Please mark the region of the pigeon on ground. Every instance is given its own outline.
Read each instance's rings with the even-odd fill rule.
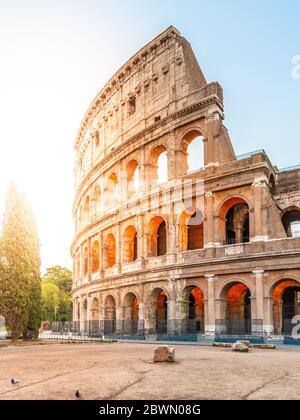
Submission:
[[[11,384],[15,385],[20,383],[18,382],[20,381],[15,380],[17,379],[12,378],[11,380]]]
[[[79,390],[76,390],[75,394],[76,398],[81,398],[81,394],[80,394]]]

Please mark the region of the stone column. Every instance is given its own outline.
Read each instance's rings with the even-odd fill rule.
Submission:
[[[98,235],[99,249],[99,278],[100,280],[103,279],[104,275],[103,255],[103,235],[101,230]]]
[[[168,334],[171,335],[175,333],[176,331],[176,290],[175,279],[171,277],[168,281],[168,299],[167,303],[168,307],[168,313],[167,317],[168,323]]]
[[[99,307],[99,328],[101,333],[104,334],[104,330],[105,312],[105,303],[103,298],[103,294],[102,293],[98,293]]]
[[[72,301],[72,318],[73,322],[77,320],[77,316],[76,312],[77,306],[77,298],[73,298]]]
[[[80,324],[80,332],[83,333],[84,331],[84,321],[85,323],[84,314],[84,310],[83,306],[85,298],[85,296],[80,296],[79,302],[80,304],[80,320],[79,318]]]
[[[154,182],[154,181],[152,178],[152,165],[149,163],[145,163],[144,166],[144,179],[143,186],[145,195],[146,193],[147,195],[153,186]]]
[[[143,214],[137,213],[136,218],[137,239],[137,259],[139,266],[139,268],[143,268],[144,264],[145,253],[144,248],[145,250],[145,243],[144,245],[145,240],[144,235],[144,225],[143,221],[144,217]]]
[[[226,333],[227,329],[226,314],[227,303],[227,299],[225,298],[217,298],[219,299],[215,299],[216,317],[216,333]]]
[[[180,335],[183,335],[187,333],[187,329],[189,313],[189,300],[184,300],[184,296],[180,295],[179,295],[176,302],[176,321],[177,325],[176,326],[177,330]]]
[[[93,299],[88,293],[87,297],[87,301],[86,320],[87,321],[86,326],[86,331],[89,335],[91,327],[91,322],[92,318],[91,314],[92,300]]]
[[[116,202],[116,206],[118,206],[119,207],[122,203],[128,199],[128,195],[127,194],[128,190],[127,179],[127,173],[123,161],[118,163],[117,173],[118,179],[117,197]]]
[[[264,297],[264,315],[265,313],[264,322],[264,332],[268,334],[273,334],[274,332],[273,310],[273,298],[268,296]]]
[[[255,270],[254,269],[253,274],[255,277],[255,286],[256,294],[255,298],[256,302],[256,318],[255,320],[253,311],[251,311],[252,315],[252,330],[253,332],[262,333],[264,328],[263,323],[264,325],[264,297],[263,284],[264,270]]]
[[[91,282],[92,278],[92,253],[91,238],[89,238],[88,241],[88,282]]]
[[[138,335],[144,336],[144,305],[143,303],[139,303],[139,311],[138,328]]]
[[[79,260],[80,260],[79,265],[79,274],[78,283],[81,284],[83,283],[83,268],[84,264],[83,257],[83,249],[84,248],[80,247],[78,252]]]
[[[117,223],[116,226],[116,238],[115,236],[116,244],[116,264],[118,269],[118,273],[121,273],[122,261],[122,252],[121,233],[121,228],[120,223]]]
[[[208,334],[214,334],[216,329],[215,320],[215,283],[215,275],[213,274],[208,274],[210,275],[205,275],[205,277],[207,281],[207,307],[208,313],[206,318],[208,322],[209,323],[205,325],[205,333]]]
[[[187,153],[179,147],[175,149],[175,158],[176,164],[174,168],[174,175],[176,178],[184,176],[187,172]],[[180,140],[181,139],[178,139],[178,143]]]
[[[254,212],[253,219],[252,217],[252,222],[254,222],[254,237],[251,238],[252,241],[262,241],[267,239],[267,238],[263,233],[265,229],[264,228],[262,222],[263,221],[262,214],[263,211],[262,206],[262,189],[265,188],[266,184],[266,180],[264,179],[255,179],[252,185],[253,192]]]
[[[173,139],[172,138],[169,144],[169,148],[167,152],[168,156],[168,180],[174,179],[176,177],[175,173],[176,169],[176,156]]]
[[[204,247],[206,248],[210,248],[215,246],[214,233],[214,193],[208,191],[205,195],[205,208],[206,214],[204,215],[205,217],[204,240]]]
[[[206,118],[206,135],[204,139],[204,161],[205,167],[214,166],[219,165],[219,140],[220,126],[222,125],[223,113],[219,107],[216,105],[210,108],[207,113]]]
[[[176,219],[174,211],[174,203],[170,204],[170,212],[169,223],[167,231],[167,252],[169,255],[169,263],[175,263],[176,257]]]
[[[145,192],[146,175],[145,170],[146,172],[145,161],[145,156],[144,147],[141,147],[139,150],[139,189],[138,193],[139,197],[142,196],[144,196]]]

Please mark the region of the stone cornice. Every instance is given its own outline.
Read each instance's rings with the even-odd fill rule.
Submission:
[[[298,260],[300,254],[300,250],[292,250],[263,253],[260,253],[241,256],[230,256],[210,259],[206,259],[202,261],[189,262],[185,263],[177,263],[170,265],[165,265],[162,267],[156,267],[146,268],[141,271],[137,271],[130,273],[119,274],[115,276],[108,277],[104,279],[90,283],[82,284],[72,289],[72,294],[91,286],[98,287],[102,285],[104,290],[110,287],[114,288],[118,287],[119,288],[128,286],[128,283],[124,284],[124,278],[133,278],[139,275],[146,276],[149,274],[161,272],[168,272],[169,276],[171,271],[172,271],[177,273],[179,268],[182,272],[181,277],[185,279],[187,275],[186,270],[196,267],[198,268],[197,274],[195,276],[199,277],[199,269],[203,276],[210,275],[213,271],[214,275],[223,274],[232,274],[236,273],[241,274],[241,272],[247,273],[251,273],[260,260],[261,262],[260,266],[264,268],[265,272],[274,271],[282,269],[280,259],[291,256]],[[271,271],[269,267],[264,267],[264,261],[274,259],[274,266]],[[217,267],[221,265],[230,260],[230,269],[225,272],[223,268],[221,270]],[[287,270],[298,268],[294,263],[288,264],[284,263],[284,269]],[[120,284],[109,285],[112,279],[120,280]],[[152,278],[144,277],[144,283],[156,281]],[[245,262],[249,262],[249,265],[245,265]],[[243,270],[239,264],[243,264]],[[237,266],[233,266],[236,262]]]

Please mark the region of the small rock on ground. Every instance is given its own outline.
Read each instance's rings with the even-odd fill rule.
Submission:
[[[154,352],[153,362],[155,363],[164,362],[175,362],[175,348],[172,346],[164,345],[160,345],[162,346],[157,347]]]

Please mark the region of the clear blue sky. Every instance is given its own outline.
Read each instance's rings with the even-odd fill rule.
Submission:
[[[69,247],[73,234],[73,223],[71,217],[71,206],[73,195],[73,143],[79,123],[92,99],[111,76],[136,51],[171,24],[177,27],[191,43],[203,71],[208,81],[218,80],[223,85],[225,96],[225,124],[229,130],[236,152],[240,154],[264,147],[274,163],[281,167],[300,163],[299,143],[300,105],[300,81],[292,78],[292,58],[300,53],[300,0],[245,0],[159,0],[84,0],[0,1],[0,128],[1,153],[0,158],[0,202],[9,182],[12,178],[28,196],[37,216],[42,246],[43,267],[56,264],[70,265]]]

